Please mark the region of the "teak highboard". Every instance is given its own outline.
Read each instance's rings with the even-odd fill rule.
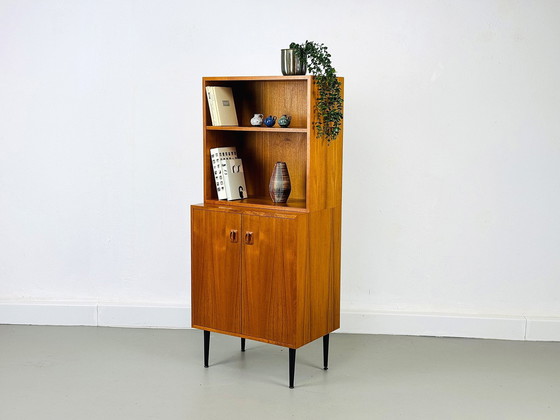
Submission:
[[[325,139],[317,138],[313,123],[316,119],[315,101],[317,90],[313,76],[273,76],[269,77],[203,77],[203,155],[204,203],[191,206],[192,327],[204,330],[204,366],[208,367],[210,331],[241,337],[241,350],[245,350],[245,338],[289,347],[289,386],[293,388],[296,349],[323,336],[324,366],[327,370],[329,333],[339,328],[340,314],[340,251],[341,241],[342,133],[329,145]],[[248,199],[234,201],[218,200],[210,156],[210,148],[234,146],[243,162]],[[239,123],[237,127],[212,127],[206,96],[206,86],[226,86],[232,88]],[[287,162],[292,189],[287,204],[273,203],[268,192],[270,176],[277,161]],[[290,128],[250,126],[250,120],[255,113],[279,116],[285,114],[292,115]]]

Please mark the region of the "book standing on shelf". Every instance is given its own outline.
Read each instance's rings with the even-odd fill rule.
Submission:
[[[209,86],[205,88],[213,127],[214,126],[238,126],[238,122],[232,89],[229,87]]]
[[[213,92],[210,87],[206,87],[206,92],[208,105],[211,117],[212,126],[218,123],[217,114],[217,110],[216,112],[214,97]]]
[[[225,160],[224,175],[224,182],[228,201],[238,200],[248,198],[244,175],[242,160],[238,158]]]
[[[223,200],[228,199],[225,186],[224,171],[226,167],[226,162],[231,159],[237,159],[237,152],[235,147],[222,147],[220,148],[216,148],[210,149],[211,160],[213,169],[217,192],[218,198],[219,200]]]

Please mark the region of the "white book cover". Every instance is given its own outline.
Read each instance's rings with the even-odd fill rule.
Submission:
[[[238,122],[232,89],[229,87],[212,86],[207,88],[207,97],[209,97],[209,104],[212,120],[212,126],[238,126]],[[214,116],[212,116],[212,109],[214,109]]]
[[[243,199],[248,197],[243,168],[241,159],[236,158],[225,161],[226,164],[224,172],[225,190],[226,188],[227,199],[230,201]]]
[[[211,160],[213,169],[218,199],[221,200],[227,199],[227,194],[225,188],[224,175],[223,173],[226,165],[225,162],[230,159],[234,159],[237,158],[237,153],[235,147],[222,147],[220,148],[216,148],[210,149]]]

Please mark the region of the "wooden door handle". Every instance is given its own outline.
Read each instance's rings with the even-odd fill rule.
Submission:
[[[230,232],[230,241],[233,243],[237,243],[238,241],[238,234],[237,236],[238,231],[232,229]]]
[[[252,245],[254,243],[253,240],[253,232],[246,232],[245,237],[245,244],[250,245]]]

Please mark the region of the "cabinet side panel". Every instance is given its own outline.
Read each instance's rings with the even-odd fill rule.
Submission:
[[[343,143],[344,137],[343,133],[344,125],[342,119],[340,130],[337,139],[332,142],[328,147],[327,156],[327,164],[331,173],[327,187],[327,208],[334,207],[341,207],[342,203],[342,185],[343,163]],[[341,93],[343,99],[344,97],[344,78],[337,78],[341,84]]]
[[[335,208],[309,213],[309,271],[308,275],[309,287],[309,320],[310,326],[308,340],[312,341],[339,328],[340,292],[340,233],[339,210]]]
[[[241,248],[239,238],[241,219],[239,214],[202,209],[192,206],[191,211],[191,265],[192,325],[196,327],[207,327],[219,330],[241,333],[241,321],[240,316],[241,306]],[[237,231],[237,243],[230,238],[231,231]]]
[[[327,140],[323,138],[318,138],[315,126],[313,125],[310,133],[308,175],[308,208],[313,211],[340,206],[342,198],[342,164],[343,136],[342,127],[337,139],[332,141],[328,144]],[[317,86],[314,83],[311,94],[311,100],[314,104],[318,96]],[[317,110],[314,106],[311,115],[312,122],[318,121]],[[343,93],[343,78],[339,78],[342,84],[341,88]]]
[[[332,222],[333,224],[333,247],[334,251],[333,258],[333,271],[332,282],[330,285],[330,295],[332,299],[332,324],[329,329],[335,330],[340,328],[340,301],[341,279],[341,232],[342,210],[342,206],[332,208],[333,216]]]
[[[296,312],[297,316],[296,327],[296,347],[300,347],[308,343],[311,335],[310,308],[310,284],[309,279],[310,265],[309,250],[310,252],[309,241],[309,214],[298,217],[297,222],[297,307]]]

